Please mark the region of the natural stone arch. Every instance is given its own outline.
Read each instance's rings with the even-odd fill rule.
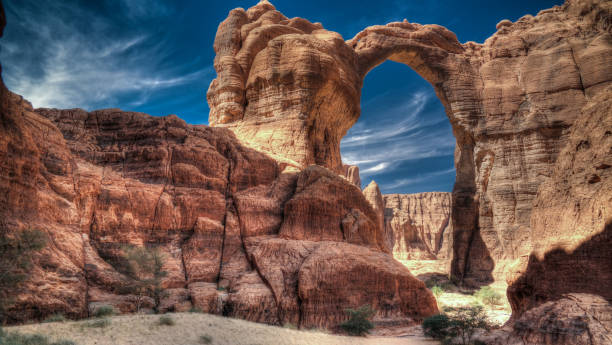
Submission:
[[[408,65],[432,84],[446,111],[457,142],[455,161],[457,175],[453,193],[454,255],[452,274],[460,280],[475,284],[487,283],[493,279],[504,280],[509,269],[521,271],[526,264],[521,260],[529,254],[540,227],[531,217],[533,204],[541,183],[547,180],[574,123],[590,100],[602,93],[607,93],[612,77],[609,67],[612,63],[609,2],[575,0],[540,13],[535,17],[527,15],[512,23],[502,20],[496,33],[482,44],[470,43],[461,44],[451,32],[437,25],[421,25],[404,22],[370,27],[346,43],[340,35],[299,18],[287,19],[265,0],[248,10],[235,9],[220,26],[215,42],[217,79],[212,83],[208,93],[211,125],[228,127],[246,144],[271,155],[281,162],[302,168],[311,164],[322,165],[342,175],[343,171],[338,142],[359,117],[360,90],[367,71],[388,59]]]
[[[302,168],[311,164],[322,165],[342,175],[343,169],[340,154],[340,140],[359,118],[361,89],[365,75],[373,68],[388,59],[408,65],[434,86],[436,92],[446,109],[459,144],[456,162],[458,173],[456,181],[454,211],[462,215],[456,225],[462,242],[470,242],[476,222],[476,205],[473,201],[475,177],[472,158],[473,142],[469,129],[473,126],[470,119],[476,99],[470,101],[466,94],[475,99],[478,79],[464,54],[474,48],[473,44],[461,45],[453,33],[438,25],[422,25],[405,22],[369,27],[347,42],[337,33],[325,30],[320,23],[313,24],[301,18],[287,19],[266,0],[247,10],[233,9],[226,20],[220,24],[215,41],[217,79],[212,82],[208,92],[208,99],[211,109],[209,120],[211,125],[229,128],[247,145],[268,153],[282,162]],[[461,84],[462,94],[450,92],[457,89],[455,84]],[[463,272],[465,264],[460,261],[457,265]],[[466,257],[462,251],[457,257]]]

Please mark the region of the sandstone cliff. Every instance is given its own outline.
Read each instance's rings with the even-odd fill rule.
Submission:
[[[598,94],[610,95],[607,86],[611,83],[612,45],[610,35],[610,1],[572,0],[561,6],[542,11],[535,17],[527,15],[513,23],[506,20],[499,23],[497,32],[482,44],[471,42],[461,44],[453,33],[438,25],[420,25],[405,21],[367,28],[346,42],[337,34],[299,18],[287,19],[265,1],[247,11],[233,10],[220,26],[215,42],[217,78],[212,82],[208,94],[211,111],[211,125],[230,128],[243,142],[298,167],[314,163],[325,166],[338,173],[343,173],[339,152],[339,141],[358,118],[360,90],[363,79],[370,70],[388,59],[408,65],[433,85],[449,117],[457,143],[455,159],[457,174],[453,195],[453,275],[467,284],[478,285],[505,278],[507,270],[531,250],[531,224],[532,206],[541,183],[549,178],[558,155],[567,142],[572,126],[586,104]]]
[[[612,221],[609,181],[609,120],[612,116],[608,102],[612,95],[612,1],[568,0],[564,5],[541,11],[537,16],[526,15],[515,22],[504,20],[497,25],[497,32],[483,43],[460,43],[453,33],[440,26],[399,22],[367,28],[348,41],[316,24],[299,19],[286,19],[266,1],[248,11],[234,10],[220,26],[215,42],[217,78],[210,86],[208,97],[211,108],[211,124],[231,129],[241,141],[296,167],[317,163],[346,176],[339,154],[339,141],[359,116],[359,90],[367,72],[387,59],[406,64],[431,83],[445,108],[457,142],[455,153],[456,181],[452,195],[452,276],[465,284],[476,286],[507,278],[514,320],[528,310],[571,293],[597,294],[609,300],[611,290],[608,226]],[[415,255],[437,247],[423,241]]]
[[[12,322],[40,319],[59,311],[70,317],[85,317],[101,305],[108,304],[123,312],[135,311],[136,297],[126,293],[124,288],[129,279],[116,265],[122,261],[122,249],[126,244],[156,248],[164,255],[166,276],[161,284],[166,293],[157,307],[161,310],[185,311],[195,306],[209,312],[274,324],[290,323],[303,327],[335,327],[346,318],[345,308],[369,304],[377,310],[376,319],[409,323],[437,312],[436,302],[428,289],[388,253],[379,217],[357,186],[325,168],[314,166],[299,170],[243,145],[227,129],[188,125],[176,116],[154,117],[144,114],[111,109],[88,112],[78,109],[33,109],[29,103],[0,84],[0,218],[9,235],[27,228],[37,228],[49,235],[49,244],[35,260],[31,277],[18,291],[11,291],[16,303],[5,316]],[[143,307],[153,308],[154,299],[146,298]]]
[[[384,195],[385,219],[385,226],[388,232],[392,233],[394,238],[393,255],[397,260],[451,260],[452,246],[451,193],[436,192],[408,194],[392,194]]]

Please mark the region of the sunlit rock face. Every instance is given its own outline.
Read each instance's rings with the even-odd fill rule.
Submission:
[[[359,115],[359,89],[366,74],[386,59],[406,64],[431,83],[445,108],[456,138],[455,162],[457,173],[452,199],[453,254],[452,275],[470,286],[506,279],[506,273],[532,251],[534,241],[543,240],[532,236],[533,211],[539,207],[536,199],[542,183],[550,179],[559,154],[568,142],[568,137],[576,120],[581,117],[583,107],[595,102],[598,95],[610,95],[608,87],[612,78],[612,45],[610,37],[610,1],[576,0],[541,12],[536,16],[526,15],[513,23],[507,20],[500,22],[494,35],[482,44],[471,42],[461,44],[453,33],[438,25],[420,25],[405,21],[369,27],[347,41],[315,24],[283,17],[269,3],[263,3],[248,11],[234,10],[220,26],[215,45],[218,76],[208,92],[212,125],[230,128],[247,145],[263,150],[299,167],[315,163],[345,175],[338,153],[339,140]]]
[[[10,92],[0,82],[0,216],[3,235],[10,236],[26,228],[40,229],[49,236],[48,246],[35,258],[30,279],[19,289],[8,293],[16,301],[6,315],[9,322],[39,320],[57,312],[76,319],[86,317],[101,305],[111,305],[121,312],[134,312],[137,306],[137,297],[125,291],[129,278],[118,268],[125,245],[153,247],[164,256],[163,298],[157,308],[161,311],[186,311],[195,307],[207,312],[273,324],[291,323],[298,326],[334,328],[348,317],[344,310],[368,304],[378,311],[374,319],[403,324],[411,324],[437,312],[437,305],[430,291],[403,266],[394,260],[386,244],[379,214],[354,183],[323,167],[314,165],[300,171],[282,160],[245,146],[228,129],[188,125],[176,116],[153,117],[146,114],[110,109],[89,112],[79,109],[35,109],[21,97]],[[154,307],[154,299],[146,297],[141,305],[146,311]],[[263,3],[248,13],[258,12]]]
[[[207,96],[210,107],[209,123],[213,126],[230,128],[245,144],[300,167],[318,163],[340,174],[343,170],[339,146],[340,140],[359,117],[359,101],[362,78],[358,72],[356,55],[339,34],[324,29],[320,23],[311,23],[301,18],[288,19],[265,0],[248,10],[236,9],[230,12],[228,18],[220,24],[215,40],[215,67],[218,77],[211,83]]]
[[[452,197],[451,193],[439,192],[430,192],[426,193],[406,194],[389,194],[383,195],[385,212],[384,216],[386,231],[393,235],[393,256],[399,260],[450,260],[452,256],[452,234],[451,205]]]

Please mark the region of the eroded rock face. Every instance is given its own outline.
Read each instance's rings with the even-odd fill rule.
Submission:
[[[602,345],[612,343],[610,332],[612,328],[612,307],[609,301],[600,296],[580,293],[574,293],[562,296],[558,301],[545,303],[524,313],[511,327],[496,331],[491,336],[481,339],[487,343],[494,345],[552,344],[565,345]]]
[[[380,307],[377,318],[418,319],[437,311],[430,293],[386,252],[385,235],[375,210],[356,185],[336,174],[350,175],[341,164],[339,141],[358,118],[361,83],[368,71],[388,59],[410,66],[433,85],[447,112],[457,141],[455,160],[457,176],[452,198],[453,275],[467,283],[480,284],[508,277],[515,320],[545,302],[562,301],[562,293],[587,292],[610,299],[609,225],[611,221],[609,129],[612,70],[611,1],[575,0],[538,14],[500,23],[496,34],[482,44],[462,43],[444,27],[403,22],[367,28],[349,41],[301,18],[287,19],[265,0],[248,10],[234,9],[220,26],[215,41],[217,77],[209,87],[210,123],[218,128],[190,126],[174,116],[159,118],[111,109],[88,113],[81,110],[34,109],[23,99],[0,86],[0,164],[0,214],[10,232],[33,226],[47,232],[53,241],[39,257],[10,317],[15,321],[42,317],[60,311],[72,317],[86,316],[89,309],[109,302],[124,311],[134,310],[134,297],[119,293],[127,278],[112,267],[122,244],[157,246],[167,257],[164,285],[169,294],[160,307],[165,310],[184,310],[193,305],[212,312],[270,323],[298,322],[305,326],[333,326],[343,319],[342,309],[366,302]],[[353,290],[345,292],[336,281],[351,281]]]
[[[541,185],[535,200],[531,220],[531,240],[533,247],[531,255],[525,257],[513,267],[508,277],[508,296],[516,316],[547,301],[553,301],[568,293],[579,292],[600,295],[612,302],[612,197],[612,94],[612,87],[607,91],[591,98],[581,112],[568,137],[568,141],[558,157],[550,178]]]
[[[320,23],[311,23],[301,18],[288,19],[265,0],[248,10],[234,9],[220,25],[215,40],[215,67],[218,77],[211,83],[207,96],[210,107],[209,123],[213,126],[230,128],[246,144],[299,167],[317,164],[327,167],[340,175],[343,171],[339,147],[340,140],[359,117],[359,97],[361,86],[361,78],[357,72],[355,54],[338,33],[325,30]]]
[[[612,79],[612,40],[610,34],[610,1],[575,0],[539,13],[536,17],[526,15],[513,23],[507,20],[500,22],[497,32],[482,44],[471,42],[461,44],[453,33],[438,25],[420,25],[405,21],[370,27],[345,42],[336,34],[300,19],[286,19],[268,3],[261,3],[248,11],[234,10],[219,28],[216,42],[218,78],[211,84],[208,94],[212,125],[228,127],[244,142],[303,167],[315,163],[344,174],[338,154],[339,140],[359,115],[359,89],[367,72],[387,59],[406,64],[431,83],[446,109],[457,143],[455,159],[457,175],[453,196],[453,214],[454,248],[452,269],[454,277],[468,284],[478,285],[500,279],[519,258],[530,253],[532,206],[540,185],[549,178],[558,155],[567,142],[572,126],[589,100],[599,94],[610,95],[606,88]]]
[[[157,117],[114,109],[87,112],[80,109],[32,109],[31,105],[0,83],[0,225],[9,235],[30,227],[43,230],[49,237],[49,244],[35,259],[31,277],[20,289],[9,293],[16,301],[6,316],[10,323],[42,318],[59,312],[73,318],[83,318],[103,305],[112,305],[121,312],[135,312],[137,297],[124,292],[129,278],[118,269],[124,245],[153,247],[163,253],[167,275],[161,282],[165,292],[158,306],[150,296],[143,299],[142,309],[155,308],[161,311],[185,311],[195,307],[207,312],[274,324],[292,323],[299,326],[333,328],[348,317],[343,310],[369,304],[378,308],[377,317],[408,323],[417,321],[438,311],[432,294],[387,252],[377,214],[356,185],[326,169],[315,165],[301,171],[241,144],[228,129],[189,125],[175,116]],[[349,281],[362,295],[356,299],[336,281]],[[331,287],[320,290],[325,283]]]
[[[380,317],[391,315],[404,321],[422,318],[436,311],[435,302],[426,288],[403,267],[398,267],[386,250],[376,213],[357,187],[329,170],[316,166],[297,171],[239,143],[228,129],[188,125],[175,116],[157,117],[111,109],[88,113],[82,110],[31,109],[28,103],[4,89],[2,96],[2,154],[3,172],[0,182],[3,198],[1,216],[13,232],[30,226],[48,232],[52,244],[36,260],[33,277],[17,295],[17,302],[9,316],[12,322],[43,318],[59,311],[71,317],[83,317],[103,304],[110,304],[124,312],[136,311],[136,297],[122,292],[128,278],[116,268],[125,244],[154,247],[163,252],[167,274],[162,283],[166,293],[158,308],[164,311],[185,311],[194,306],[208,312],[275,324],[290,322],[294,324],[333,328],[346,317],[343,309],[363,303],[381,304],[389,284],[401,288],[379,313]],[[352,283],[366,294],[362,299],[348,299],[342,290],[308,291],[308,310],[300,307],[305,298],[298,294],[302,286],[320,285],[323,279],[332,279],[336,265],[317,272],[318,263],[304,274],[302,262],[315,259],[320,246],[335,248],[336,244],[343,250],[326,251],[326,259],[345,263],[342,272],[363,269],[351,256],[360,257],[362,263],[370,256],[378,259],[368,264],[371,279],[358,279]],[[155,302],[148,297],[143,303],[143,308],[152,308]],[[313,321],[309,313],[325,315]],[[328,193],[336,196],[332,203]]]
[[[343,174],[349,182],[350,182],[361,188],[361,181],[359,173],[359,169],[358,166],[344,164],[343,166],[344,174]]]
[[[392,194],[384,195],[385,221],[386,231],[392,234],[394,238],[393,255],[397,260],[450,260],[452,256],[452,228],[451,209],[452,197],[451,193],[436,192],[428,193],[406,194]]]

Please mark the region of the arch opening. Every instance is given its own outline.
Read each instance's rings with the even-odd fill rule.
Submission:
[[[454,154],[456,142],[452,132],[452,127],[445,113],[444,107],[438,98],[432,85],[406,65],[388,60],[371,71],[364,79],[361,98],[361,114],[357,122],[342,140],[340,146],[343,163],[359,166],[362,188],[366,186],[373,180],[377,182],[383,194],[410,194],[426,192],[451,192],[455,181]]]

